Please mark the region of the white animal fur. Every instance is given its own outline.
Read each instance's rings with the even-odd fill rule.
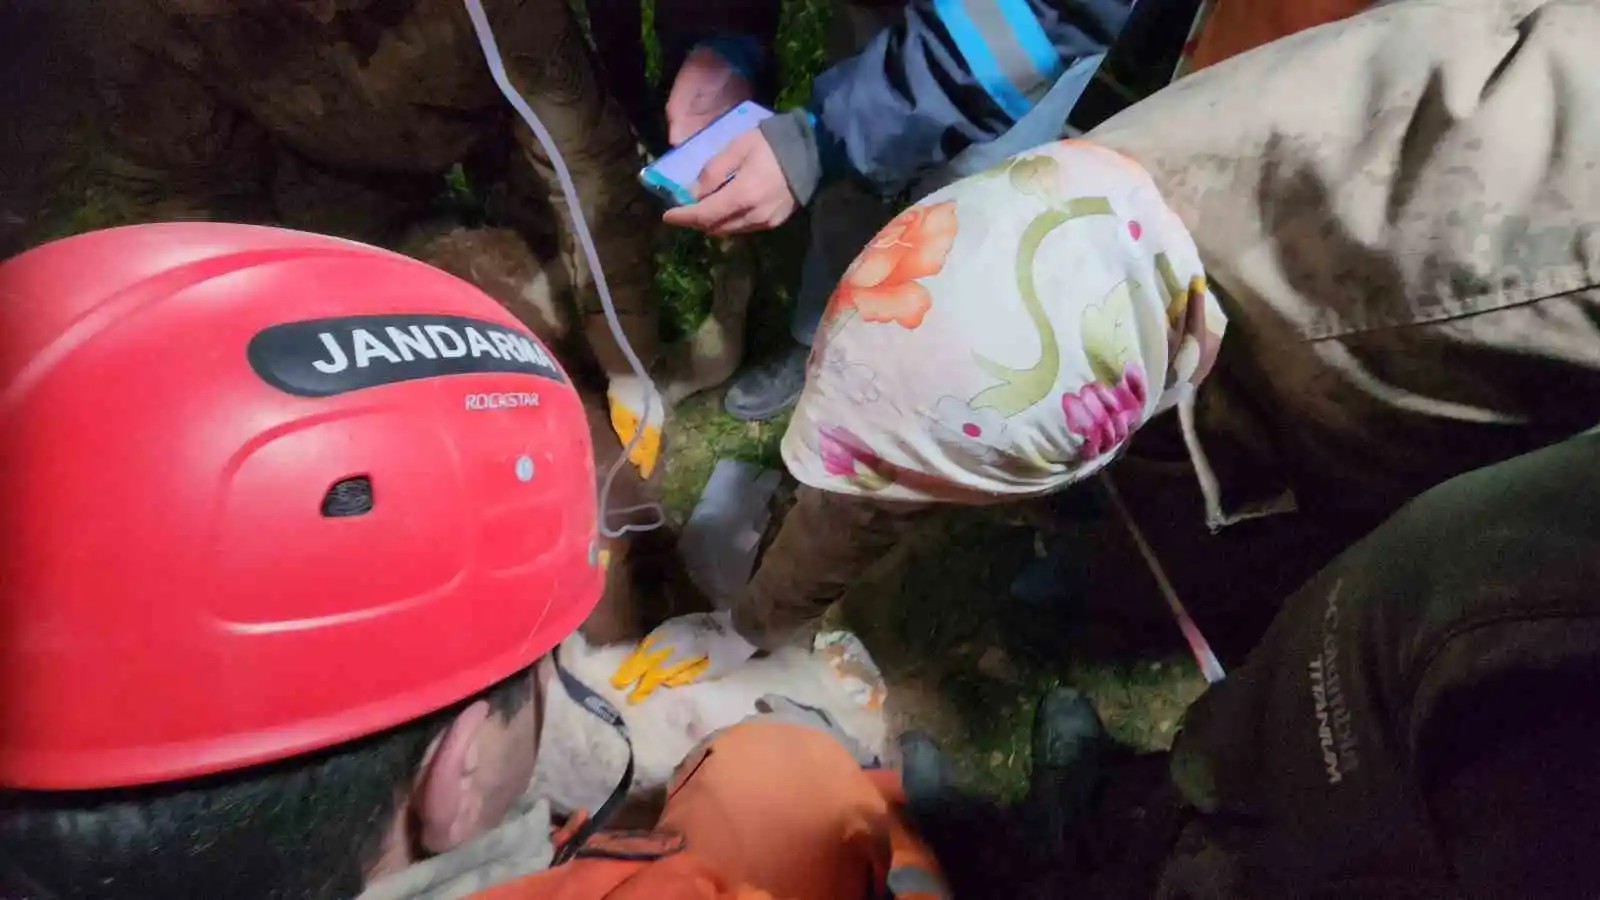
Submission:
[[[610,677],[635,645],[591,646],[577,633],[560,647],[561,665],[621,711],[631,734],[635,759],[634,794],[666,786],[675,768],[705,736],[756,714],[755,702],[772,693],[825,711],[848,737],[882,757],[887,739],[887,725],[882,709],[866,710],[851,698],[824,658],[804,648],[789,648],[750,662],[724,678],[673,689],[659,689],[639,705],[627,705],[625,692],[611,688]],[[547,693],[539,756],[530,794],[549,801],[557,812],[596,809],[608,796],[622,774],[627,751],[614,731],[570,699],[557,682],[551,681]]]

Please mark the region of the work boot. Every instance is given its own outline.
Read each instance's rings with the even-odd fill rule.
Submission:
[[[1032,764],[1028,794],[1024,802],[1025,814],[1033,823],[1041,840],[1049,847],[1065,846],[1072,827],[1083,820],[1089,812],[1102,778],[1102,770],[1111,742],[1091,702],[1077,690],[1056,687],[1040,701],[1035,714],[1031,744]]]
[[[747,369],[735,378],[726,395],[724,407],[729,414],[743,421],[768,421],[797,403],[805,384],[806,362],[811,348],[791,340],[779,354]]]

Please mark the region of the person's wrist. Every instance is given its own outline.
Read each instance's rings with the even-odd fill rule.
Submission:
[[[800,206],[808,205],[823,181],[824,173],[813,124],[815,118],[807,111],[802,109],[792,111],[766,119],[759,126],[761,134],[771,149],[790,191]]]

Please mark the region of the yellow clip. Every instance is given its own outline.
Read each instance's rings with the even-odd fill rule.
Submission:
[[[640,438],[629,454],[629,461],[638,468],[642,478],[649,479],[659,459],[661,440],[661,430],[659,426],[647,423]],[[628,445],[639,426],[639,414],[613,398],[608,398],[611,424],[616,435],[624,447]]]

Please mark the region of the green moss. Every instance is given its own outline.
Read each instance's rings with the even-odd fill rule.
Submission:
[[[1055,685],[1069,685],[1085,692],[1095,703],[1114,738],[1132,747],[1151,751],[1169,747],[1182,712],[1205,687],[1175,631],[1154,646],[1108,654],[1104,630],[1090,620],[1062,616],[1041,629],[1009,595],[1010,580],[1037,554],[1032,529],[1009,523],[1001,510],[952,510],[935,530],[921,539],[902,564],[855,590],[835,617],[866,640],[891,683],[891,704],[898,700],[903,723],[930,731],[951,755],[959,775],[974,786],[1013,795],[1023,789],[1029,766],[1028,750],[1034,703]]]

